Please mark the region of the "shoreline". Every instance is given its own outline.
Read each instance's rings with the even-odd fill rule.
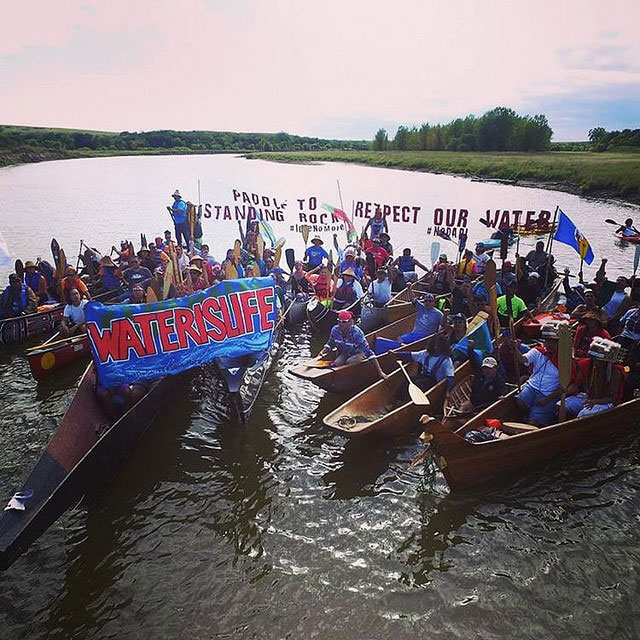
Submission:
[[[434,155],[420,157],[394,156],[386,152],[386,157],[371,155],[367,152],[272,152],[248,150],[224,150],[206,151],[181,148],[159,149],[80,151],[45,149],[40,148],[17,151],[0,151],[0,168],[8,168],[21,165],[58,160],[134,156],[195,155],[239,155],[248,160],[257,159],[286,164],[318,164],[324,162],[341,162],[363,166],[461,177],[478,182],[486,182],[528,188],[536,188],[567,193],[590,199],[612,201],[623,206],[635,207],[640,206],[640,190],[622,194],[620,188],[586,188],[569,179],[558,177],[538,177],[527,176],[504,178],[505,166],[489,163],[500,156],[484,155],[485,164],[475,164],[482,173],[472,172],[462,166],[457,170],[449,164],[444,169],[429,164]],[[513,154],[506,159],[516,160],[505,169],[517,171],[517,162],[535,159],[530,156]],[[453,156],[454,161],[465,162],[476,159],[465,153],[458,153]],[[436,162],[442,160],[451,160],[452,154],[435,157]],[[640,154],[636,154],[639,174],[640,170]],[[394,162],[379,162],[390,157]],[[594,154],[593,160],[601,160],[600,156]],[[577,152],[566,152],[576,157]],[[433,152],[438,155],[448,152]]]

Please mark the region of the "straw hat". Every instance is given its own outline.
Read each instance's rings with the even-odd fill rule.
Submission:
[[[202,272],[202,270],[197,266],[193,264],[192,263],[189,267],[189,270],[192,271],[196,272],[199,274],[203,273]]]
[[[354,270],[351,268],[346,268],[341,274],[342,277],[346,276],[354,278],[356,277]]]
[[[172,195],[172,197],[176,197],[180,198],[182,197],[178,189],[176,189]]]
[[[110,256],[103,256],[99,261],[99,265],[107,267],[114,267],[116,266]]]
[[[37,268],[35,263],[33,261],[29,260],[25,262],[24,267],[25,269],[30,268]]]

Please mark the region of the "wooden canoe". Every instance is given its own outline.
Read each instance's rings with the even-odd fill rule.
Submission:
[[[306,319],[306,309],[308,302],[308,297],[303,294],[298,294],[300,295],[294,298],[286,297],[286,303],[287,305],[285,310],[286,314],[285,319],[285,325],[288,327],[300,326]]]
[[[37,380],[43,380],[56,371],[70,363],[84,357],[90,357],[90,351],[89,340],[87,334],[81,334],[50,343],[46,343],[35,349],[28,350],[27,356],[32,375]]]
[[[323,420],[325,425],[349,437],[373,436],[380,437],[392,437],[416,429],[419,425],[419,419],[425,412],[431,415],[442,415],[446,393],[447,380],[442,380],[425,393],[431,404],[427,407],[415,405],[409,397],[407,379],[398,368],[387,379],[383,379],[368,387],[326,416]],[[455,383],[469,377],[471,366],[467,361],[455,369]],[[417,363],[411,363],[406,368],[415,374],[418,368]]]
[[[166,377],[152,382],[146,395],[114,423],[106,416],[94,391],[95,383],[94,367],[91,363],[83,375],[78,389],[58,428],[20,490],[24,494],[33,492],[33,496],[24,502],[25,511],[13,510],[3,511],[0,516],[0,568],[5,569],[33,542],[69,508],[86,496],[95,495],[126,457],[138,439],[151,423],[169,394],[170,378]]]
[[[637,431],[640,426],[639,418],[640,398],[628,401],[601,413],[511,435],[507,438],[479,443],[468,442],[462,437],[468,430],[483,427],[487,418],[499,419],[504,422],[520,419],[515,403],[515,390],[475,416],[456,431],[452,432],[435,419],[429,419],[425,426],[426,438],[432,437],[431,444],[437,455],[439,464],[450,488],[454,491],[464,490],[499,476],[512,476],[529,470],[532,466],[577,449],[586,447],[601,441],[609,441],[626,432]]]

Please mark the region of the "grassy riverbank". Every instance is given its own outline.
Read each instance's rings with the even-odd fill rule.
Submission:
[[[317,152],[291,152],[251,153],[246,157],[293,163],[316,162],[348,162],[374,166],[476,177],[480,179],[505,181],[522,186],[537,186],[590,196],[619,198],[634,203],[640,203],[640,153],[628,152],[601,153],[585,152],[509,153],[492,152],[488,153],[432,151],[340,151],[321,151]]]

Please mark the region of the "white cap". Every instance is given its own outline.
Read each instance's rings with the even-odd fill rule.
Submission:
[[[491,357],[485,357],[482,362],[482,367],[494,368],[498,366],[498,364],[495,358]]]

